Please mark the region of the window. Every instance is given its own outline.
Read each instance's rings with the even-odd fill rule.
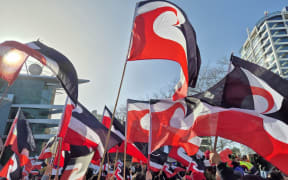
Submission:
[[[272,36],[277,35],[282,35],[287,34],[286,30],[282,29],[284,30],[280,29],[282,30],[271,30],[271,32]]]
[[[275,45],[276,50],[288,50],[288,45]]]
[[[282,58],[288,58],[288,53],[286,52],[281,52],[276,54],[279,56],[277,57]]]
[[[264,51],[265,51],[269,48],[271,43],[269,42],[271,41],[267,41],[263,46]]]
[[[282,20],[282,16],[280,15],[279,15],[266,19],[269,20]]]
[[[268,37],[268,32],[267,32],[263,35],[262,35],[261,39],[262,37],[262,43],[264,43],[264,42]]]
[[[271,22],[273,23],[268,23],[268,25],[270,28],[274,28],[285,27],[283,22]]]
[[[282,70],[282,74],[285,76],[287,76],[288,74],[288,70],[286,69],[284,70]]]
[[[278,43],[287,42],[288,44],[288,37],[274,37],[272,38],[274,42],[274,43]]]
[[[282,60],[284,61],[278,61],[280,62],[280,66],[283,67],[288,67],[288,61],[286,60],[287,61]]]

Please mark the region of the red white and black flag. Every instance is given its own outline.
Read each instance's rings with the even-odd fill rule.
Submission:
[[[75,146],[71,145],[70,150],[70,151],[65,157],[65,163],[61,177],[61,180],[72,179],[84,179],[86,172],[91,161],[94,155],[94,151],[92,151],[88,148],[85,146]]]
[[[14,153],[10,158],[3,168],[1,169],[0,173],[0,177],[6,178],[8,180],[21,179],[22,177],[22,175],[19,157]]]
[[[122,124],[121,123],[115,116],[113,122],[111,129],[111,131],[115,134],[120,138],[123,140],[125,140],[125,126]],[[110,128],[110,126],[112,119],[112,114],[110,110],[105,105],[102,119],[102,124],[106,126],[104,127]]]
[[[127,102],[127,133],[126,137],[128,142],[139,142],[148,143],[150,126],[150,118],[149,101],[140,101],[128,99]]]
[[[122,139],[122,143],[119,146],[117,145],[109,150],[109,153],[114,153],[118,151],[119,152],[124,152],[125,146],[125,124],[121,124],[121,122],[117,119],[114,116],[113,124],[111,128],[111,131],[120,138]],[[135,144],[128,142],[127,141],[126,153],[131,156],[136,158],[144,163],[147,163],[147,157],[143,155],[141,151],[139,150]],[[112,118],[112,114],[110,110],[105,106],[104,109],[104,111],[102,119],[102,122],[108,129],[110,126]]]
[[[197,137],[196,133],[190,129],[193,124],[190,114],[194,107],[190,107],[185,101],[185,99],[181,99],[176,101],[168,100],[150,100],[151,120],[151,152],[165,145],[175,146],[176,147],[180,146],[184,148],[189,155],[196,154],[198,150],[201,143],[201,138]]]
[[[167,106],[167,100],[161,104],[158,100],[156,110],[161,112],[161,109],[167,109],[167,114],[162,114],[152,117],[154,126],[154,121],[160,121],[159,133],[155,132],[154,135],[161,135],[163,127],[166,125],[179,129],[177,134],[187,135],[208,136],[218,136],[232,140],[246,145],[252,149],[282,171],[288,174],[288,168],[286,164],[288,160],[288,132],[287,118],[288,116],[288,105],[287,101],[288,93],[288,81],[269,71],[257,65],[232,56],[231,60],[233,67],[226,77],[217,84],[205,92],[179,101],[174,102],[170,101],[169,106]],[[184,140],[179,137],[174,138]]]
[[[287,121],[288,113],[288,81],[282,78],[270,71],[257,65],[231,55],[232,69],[224,79],[206,92],[194,96],[200,98],[203,102],[197,105],[194,111],[199,112],[197,116],[194,113],[194,130],[201,136],[219,136],[239,142],[246,145],[284,172],[288,174],[288,168],[287,164],[288,158],[288,119]]]
[[[164,165],[167,160],[169,152],[169,146],[164,146],[154,151],[150,154],[149,165],[149,169],[154,172],[158,172],[162,170]]]
[[[108,133],[108,129],[101,123],[97,120],[95,116],[90,113],[84,106],[79,103],[78,104],[72,111],[72,116],[69,122],[66,135],[64,139],[64,143],[75,145],[91,147],[95,150],[99,150],[98,151],[101,156],[104,152],[104,144]],[[116,145],[122,142],[122,139],[112,132],[109,140],[107,149],[109,150],[110,149]]]
[[[181,75],[180,80],[175,89],[176,91],[173,97],[174,100],[188,96],[187,95],[188,87],[195,87],[199,72],[201,61],[199,49],[196,40],[196,34],[185,13],[173,3],[163,0],[152,0],[148,1],[142,1],[137,4],[133,32],[133,36],[131,40],[130,49],[128,60],[131,61],[137,60],[158,59],[163,59],[175,61],[181,65]]]
[[[33,135],[32,136],[32,131],[29,125],[29,123],[25,118],[23,113],[19,108],[18,111],[12,124],[10,128],[10,130],[4,145],[4,150],[0,160],[0,165],[4,166],[14,153],[18,155],[20,160],[20,165],[23,166],[29,162],[29,152],[34,151],[36,147]]]
[[[52,156],[53,150],[56,145],[56,136],[52,137],[51,137],[42,149],[40,154],[38,158],[40,160],[44,160],[48,158],[51,158]]]
[[[78,78],[77,73],[73,65],[69,59],[61,53],[55,49],[47,46],[39,41],[35,41],[33,42],[27,43],[27,47],[28,46],[35,51],[38,52],[38,56],[36,57],[40,62],[46,66],[54,73],[64,89],[68,95],[75,104],[77,104],[78,96]]]
[[[22,66],[28,57],[30,56],[36,59],[49,68],[56,76],[67,93],[69,97],[73,100],[74,103],[77,103],[78,97],[78,79],[76,71],[73,65],[68,58],[56,50],[45,45],[39,41],[35,41],[30,43],[24,44],[14,41],[7,41],[0,44],[0,78],[1,78],[7,81],[10,86],[17,77],[20,71]]]
[[[184,149],[181,147],[172,147],[170,151],[168,156],[174,159],[180,163],[184,166],[186,167],[187,171],[191,171],[193,175],[199,177],[203,177],[199,179],[202,179],[204,176],[204,171],[205,167],[203,162],[201,159],[197,159],[195,155],[193,156],[188,156]]]

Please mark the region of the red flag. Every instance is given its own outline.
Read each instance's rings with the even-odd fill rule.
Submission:
[[[114,153],[118,151],[119,152],[124,152],[125,150],[125,125],[120,123],[120,122],[118,119],[114,118],[113,123],[111,130],[114,133],[120,138],[122,139],[122,141],[121,145],[117,145],[110,149],[109,152],[110,153]],[[136,158],[146,163],[147,163],[147,159],[142,153],[133,143],[127,142],[126,153],[131,156]],[[105,106],[103,116],[102,122],[108,129],[110,126],[112,118],[112,114],[110,110]]]
[[[0,177],[3,177],[9,179],[7,180],[14,179],[21,179],[22,174],[21,172],[20,161],[17,155],[14,153],[10,158],[9,160],[1,170],[0,173]]]
[[[176,89],[174,96],[173,95],[174,100],[188,96],[187,95],[188,87],[195,87],[201,62],[200,54],[196,40],[196,34],[193,28],[185,14],[179,7],[167,1],[144,1],[137,4],[135,22],[134,21],[133,35],[130,47],[130,53],[128,59],[129,61],[140,60],[159,59],[163,59],[175,61],[181,65],[181,77]]]
[[[58,145],[56,143],[56,136],[52,137],[51,137],[45,145],[41,151],[41,152],[38,158],[39,160],[43,160],[49,158],[53,157],[52,156],[52,152],[53,154],[52,150],[55,148],[52,148],[56,146],[54,145]]]
[[[176,146],[180,146],[184,148],[190,154],[196,153],[198,150],[195,153],[195,140],[196,133],[191,130],[193,123],[187,116],[189,115],[186,103],[185,104],[185,99],[175,101],[167,100],[150,100],[151,120],[151,152],[165,145]],[[201,141],[196,142],[196,146],[200,145]],[[197,138],[196,138],[196,139],[201,140]]]
[[[130,142],[148,142],[149,136],[150,123],[149,102],[147,101],[140,101],[132,100],[128,99],[127,104],[127,110],[128,108],[127,117],[127,141]]]
[[[238,142],[249,147],[283,172],[288,174],[288,168],[287,164],[288,158],[288,123],[287,119],[288,115],[288,81],[282,78],[278,75],[260,66],[233,56],[231,56],[232,69],[223,80],[203,93],[194,96],[202,100],[201,102],[195,103],[192,111],[196,111],[193,116],[194,125],[193,130],[200,136],[218,136]]]
[[[102,157],[104,150],[104,145],[108,131],[108,129],[101,123],[97,120],[95,116],[90,113],[84,106],[79,103],[78,103],[76,107],[72,110],[72,116],[69,122],[66,135],[63,142],[66,143],[73,145],[92,147],[94,150],[98,150],[99,153]],[[111,134],[108,144],[108,150],[120,143],[121,143],[121,139],[115,134],[112,131]]]
[[[58,137],[64,138],[66,134],[70,120],[72,115],[72,111],[75,107],[74,103],[72,102],[70,98],[67,98],[67,102],[66,103],[64,112],[61,122],[61,124],[58,131]]]
[[[12,155],[11,151],[18,155],[20,162],[20,166],[23,166],[29,162],[29,153],[30,151],[34,151],[36,147],[31,128],[30,129],[29,123],[25,118],[23,114],[20,109],[19,109],[11,126],[6,140],[3,154],[0,161],[2,165],[5,165],[7,161]]]
[[[89,165],[90,162],[93,156],[94,152],[92,152],[88,154],[83,156],[71,158],[70,157],[62,173],[61,180],[73,179],[78,180],[82,180],[85,178],[85,174]]]

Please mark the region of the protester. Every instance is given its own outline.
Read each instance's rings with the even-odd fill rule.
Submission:
[[[216,152],[210,154],[210,160],[211,162],[216,164],[217,165],[217,169],[216,178],[218,180],[266,180],[284,180],[284,178],[281,173],[280,171],[275,168],[267,175],[269,177],[265,178],[261,177],[262,176],[252,175],[247,175],[241,176],[243,175],[239,174],[239,170],[238,168],[236,172],[234,167],[234,169],[226,166],[226,163],[221,162],[221,160],[220,155]],[[235,163],[234,166],[239,167],[237,163]]]

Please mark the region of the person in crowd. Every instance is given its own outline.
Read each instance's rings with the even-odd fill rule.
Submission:
[[[233,169],[235,174],[238,174],[240,176],[244,176],[244,171],[243,167],[240,166],[240,162],[236,160],[233,160],[232,163]]]
[[[226,166],[226,163],[221,162],[221,160],[220,155],[216,152],[210,154],[210,160],[211,162],[216,164],[217,168],[216,179],[219,180],[284,180],[284,179],[280,172],[275,170],[270,172],[267,179],[260,176],[254,175],[248,175],[242,176],[237,172],[234,171],[233,168],[230,168]]]

